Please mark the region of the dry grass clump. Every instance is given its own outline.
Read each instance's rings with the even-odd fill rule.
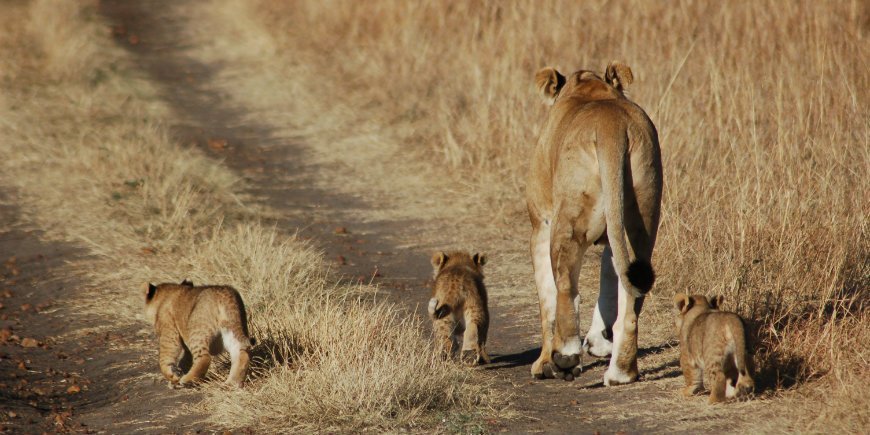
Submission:
[[[201,254],[183,259],[194,281],[211,279],[234,283],[243,289],[250,316],[253,334],[259,341],[253,369],[257,380],[243,390],[213,391],[206,400],[206,406],[226,427],[255,427],[271,431],[313,430],[330,431],[358,430],[368,427],[415,426],[432,419],[433,413],[468,409],[483,402],[482,389],[463,368],[435,359],[421,326],[393,305],[378,301],[371,289],[339,287],[331,282],[318,252],[297,238],[287,239],[261,227],[240,226],[231,230],[223,230],[198,247]],[[222,379],[226,373],[216,373],[215,378]]]
[[[274,98],[286,98],[282,107],[295,107],[300,120],[348,137],[377,124],[379,138],[393,141],[430,163],[436,154],[441,164],[434,172],[461,174],[484,204],[501,203],[516,218],[510,232],[522,226],[525,162],[545,110],[531,90],[533,71],[542,66],[602,69],[610,59],[621,59],[633,67],[636,79],[629,97],[647,109],[659,129],[663,149],[666,188],[660,237],[655,257],[660,292],[686,291],[726,295],[727,307],[750,319],[758,339],[757,361],[763,384],[776,389],[823,377],[805,393],[831,395],[831,410],[806,423],[818,428],[835,421],[852,431],[867,419],[866,402],[859,393],[868,353],[868,298],[870,294],[870,244],[867,218],[870,214],[870,127],[867,123],[870,47],[867,43],[868,8],[861,2],[668,3],[664,2],[401,2],[296,1],[292,3],[216,1],[216,5],[257,30],[252,38],[269,55],[258,62],[272,74],[289,77],[285,92],[269,89]],[[670,322],[672,318],[648,316],[646,321]]]
[[[174,281],[192,277],[196,283],[227,283],[239,288],[249,308],[254,334],[259,341],[257,367],[249,389],[225,392],[217,382],[206,386],[204,405],[219,425],[273,430],[344,430],[394,427],[433,418],[437,412],[463,412],[480,396],[480,389],[464,369],[432,358],[420,329],[398,307],[378,301],[371,289],[334,285],[319,253],[309,245],[258,224],[259,208],[242,206],[239,179],[226,168],[195,150],[180,147],[169,139],[164,124],[169,114],[148,82],[131,76],[125,53],[111,43],[108,26],[97,17],[94,2],[56,2],[42,0],[5,5],[0,20],[0,149],[4,154],[2,183],[12,186],[24,214],[52,238],[84,242],[92,256],[76,260],[67,272],[81,275],[90,288],[68,301],[120,324],[134,323],[142,307],[140,285],[146,281]]]

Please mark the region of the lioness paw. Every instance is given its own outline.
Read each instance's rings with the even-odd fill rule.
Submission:
[[[460,359],[465,363],[469,365],[481,365],[486,364],[489,362],[487,357],[484,354],[477,350],[463,350],[461,353]]]

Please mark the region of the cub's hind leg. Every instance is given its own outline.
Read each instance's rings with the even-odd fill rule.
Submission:
[[[684,376],[686,384],[685,388],[681,391],[684,397],[690,397],[703,390],[703,373],[702,369],[694,365],[690,358],[686,355],[681,354],[680,363]],[[684,346],[687,344],[682,344],[680,345]]]
[[[182,374],[177,364],[180,356],[184,351],[180,335],[174,332],[170,333],[163,332],[159,338],[159,353],[158,360],[161,372],[168,381],[173,385],[178,383]]]
[[[209,368],[211,361],[211,348],[214,347],[213,343],[215,338],[210,335],[203,334],[199,334],[191,337],[191,341],[188,345],[193,356],[193,361],[191,369],[180,379],[179,383],[183,386],[188,386],[202,381]]]
[[[711,391],[709,399],[709,403],[712,404],[725,401],[726,399],[726,382],[727,382],[725,373],[720,369],[714,369],[710,375],[710,383],[711,381],[710,389]]]
[[[489,356],[486,354],[485,345],[488,326],[488,319],[485,318],[485,314],[477,312],[471,309],[465,309],[464,318],[466,327],[463,338],[462,354],[461,356],[463,361],[473,364],[485,364],[490,362]]]
[[[231,369],[225,383],[238,387],[242,387],[246,378],[248,370],[250,357],[249,353],[250,343],[250,339],[242,334],[234,333],[230,330],[224,328],[221,333],[224,348],[230,353],[231,361]]]
[[[452,358],[455,348],[454,344],[455,338],[454,336],[458,328],[458,323],[454,320],[452,313],[442,318],[434,320],[433,325],[433,330],[435,337],[436,352],[443,358],[446,359]]]

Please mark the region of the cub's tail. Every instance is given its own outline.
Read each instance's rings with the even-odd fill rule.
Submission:
[[[450,314],[452,310],[451,306],[448,303],[440,301],[434,297],[429,300],[428,307],[428,312],[431,318],[434,320],[440,319]]]

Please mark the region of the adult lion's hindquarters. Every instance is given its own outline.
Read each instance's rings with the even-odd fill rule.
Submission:
[[[536,73],[535,84],[540,93],[552,105],[532,156],[527,187],[527,201],[532,230],[530,246],[539,298],[543,341],[541,355],[532,366],[532,376],[570,378],[579,372],[581,347],[578,319],[579,294],[577,284],[583,254],[591,244],[604,240],[609,246],[602,258],[602,276],[599,301],[587,339],[592,336],[596,342],[581,348],[594,348],[596,354],[612,354],[604,381],[607,386],[630,382],[637,379],[637,322],[644,295],[653,287],[655,276],[650,261],[658,227],[662,185],[660,152],[655,128],[643,110],[625,97],[622,90],[634,81],[630,67],[614,61],[607,67],[604,80],[594,72],[581,70],[565,77],[553,68],[544,68]]]

